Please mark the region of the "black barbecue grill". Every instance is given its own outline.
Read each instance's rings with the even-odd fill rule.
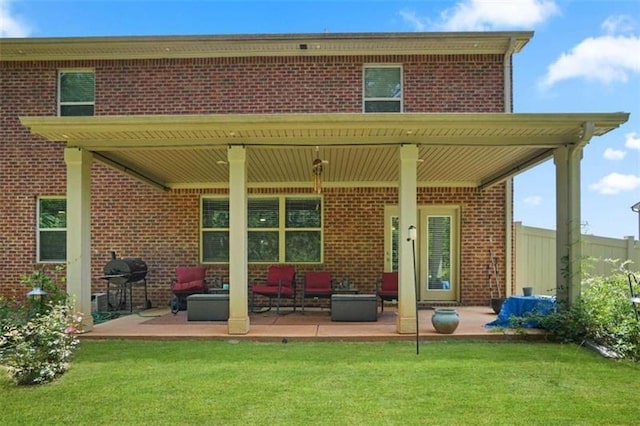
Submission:
[[[145,308],[151,308],[151,304],[147,295],[147,286],[146,277],[148,270],[146,263],[142,259],[136,258],[117,258],[115,252],[111,252],[111,260],[105,265],[103,270],[104,274],[101,278],[107,280],[107,294],[111,295],[111,286],[114,285],[116,295],[114,299],[118,300],[115,306],[111,303],[111,297],[108,297],[110,309],[119,310],[127,307],[127,293],[128,291],[129,308],[132,313],[133,307],[133,302],[132,289],[134,284],[143,282],[144,288]]]

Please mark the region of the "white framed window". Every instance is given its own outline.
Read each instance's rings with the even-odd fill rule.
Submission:
[[[399,65],[365,65],[363,69],[363,112],[368,113],[393,112],[403,112],[403,78],[402,67]]]
[[[322,227],[323,219],[322,198],[315,196],[257,196],[248,198],[247,224],[248,228],[248,262],[253,263],[322,263]],[[201,263],[229,263],[229,205],[228,198],[216,197],[201,197]]]
[[[66,262],[66,257],[67,213],[66,198],[62,197],[39,197],[37,203],[37,261],[41,263],[51,263]]]
[[[95,72],[91,70],[61,70],[58,74],[58,116],[93,116],[95,104]]]

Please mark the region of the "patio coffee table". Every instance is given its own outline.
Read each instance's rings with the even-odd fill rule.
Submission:
[[[377,296],[374,294],[333,294],[331,297],[331,317],[332,321],[354,321],[358,322],[373,321],[377,321]]]

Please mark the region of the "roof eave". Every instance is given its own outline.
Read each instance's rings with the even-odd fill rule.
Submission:
[[[290,34],[251,35],[174,36],[67,37],[63,38],[10,38],[0,39],[2,54],[1,61],[105,60],[157,59],[182,58],[272,56],[331,56],[439,54],[501,54],[519,52],[533,36],[533,32],[523,32],[391,33]]]

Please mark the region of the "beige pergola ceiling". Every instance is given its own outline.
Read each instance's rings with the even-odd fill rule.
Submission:
[[[628,119],[627,113],[543,114],[404,114],[269,114],[150,116],[42,117],[22,117],[21,122],[32,132],[48,140],[92,151],[97,160],[165,189],[180,188],[225,187],[228,183],[227,147],[240,144],[247,149],[247,178],[249,186],[311,186],[311,164],[317,153],[325,161],[323,177],[325,186],[397,186],[399,177],[399,147],[405,143],[419,146],[418,181],[420,186],[452,186],[485,187],[503,181],[551,157],[555,147],[586,142],[593,136],[600,136],[618,127]]]

